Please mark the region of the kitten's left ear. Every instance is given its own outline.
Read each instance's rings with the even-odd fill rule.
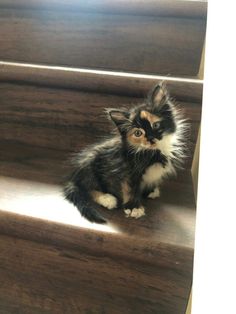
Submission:
[[[128,123],[129,117],[129,112],[125,111],[126,110],[114,109],[106,109],[106,111],[109,115],[111,119],[116,125],[119,129],[120,129],[122,125],[124,125],[127,121]]]
[[[167,102],[169,98],[169,94],[167,90],[166,85],[164,82],[161,82],[153,88],[153,89],[150,93],[148,99],[152,106],[158,107],[163,105]]]

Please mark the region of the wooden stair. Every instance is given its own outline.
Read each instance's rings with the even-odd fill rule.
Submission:
[[[0,0],[0,64],[0,279],[0,313],[69,313],[104,314],[137,313],[180,314],[185,312],[191,287],[193,263],[195,219],[195,202],[191,174],[191,167],[201,116],[202,81],[197,78],[204,39],[206,16],[206,2],[193,1],[138,1],[136,6],[133,2],[96,0],[87,2],[22,0],[18,1]],[[89,223],[81,217],[75,208],[63,199],[61,187],[64,176],[70,171],[69,158],[70,154],[101,138],[112,129],[103,112],[105,107],[129,106],[141,102],[150,88],[165,79],[172,95],[177,99],[191,125],[191,135],[189,141],[189,155],[184,168],[177,177],[167,181],[162,186],[160,199],[146,201],[147,215],[138,220],[125,218],[124,212],[100,209],[109,222],[106,226]],[[177,36],[175,41],[170,42],[172,37]]]
[[[11,150],[4,146],[6,154],[1,155],[1,168],[8,176],[0,177],[0,208],[1,252],[0,256],[1,264],[0,274],[2,283],[0,290],[0,299],[1,309],[6,313],[88,313],[167,313],[182,313],[185,309],[191,285],[194,240],[195,208],[191,177],[181,182],[169,182],[163,187],[161,200],[146,202],[147,215],[139,220],[126,219],[123,212],[103,210],[103,215],[110,220],[105,228],[86,222],[71,205],[64,201],[60,193],[60,186],[54,183],[60,178],[65,157],[64,151],[59,157],[59,151],[55,151],[30,147],[21,144]]]

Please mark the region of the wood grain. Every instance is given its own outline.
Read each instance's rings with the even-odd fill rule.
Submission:
[[[0,32],[0,60],[60,65],[89,68],[136,72],[137,73],[150,73],[176,76],[196,76],[199,70],[202,51],[205,35],[206,21],[202,19],[196,19],[176,17],[160,17],[94,13],[82,13],[78,10],[67,11],[60,10],[0,9],[0,16],[1,25]]]
[[[1,297],[7,305],[15,306],[17,310],[11,313],[24,312],[27,308],[30,314],[38,311],[42,313],[98,313],[110,314],[117,313],[157,313],[170,314],[183,313],[186,306],[185,295],[189,294],[189,283],[187,290],[185,286],[188,275],[172,271],[166,271],[164,266],[158,269],[157,265],[152,265],[129,260],[116,259],[116,256],[108,256],[101,254],[88,253],[49,245],[41,245],[32,241],[0,236],[1,253],[0,257],[2,267],[0,271],[3,284],[1,285],[0,292]],[[101,248],[101,244],[96,240],[96,245]],[[167,301],[171,294],[171,302]],[[4,305],[0,304],[4,311]],[[8,249],[15,246],[15,249]],[[175,259],[178,261],[178,254]],[[166,274],[166,279],[162,272]]]
[[[49,148],[43,148],[32,145],[23,144],[17,141],[1,140],[0,143],[0,174],[4,176],[34,181],[54,184],[58,184],[62,183],[65,179],[66,175],[71,171],[69,159],[70,159],[70,155],[68,152]]]
[[[136,1],[116,0],[111,1],[109,0],[95,0],[85,1],[63,0],[16,0],[0,0],[0,6],[3,8],[26,9],[46,10],[50,9],[59,10],[77,10],[81,12],[87,12],[111,14],[139,15],[158,16],[168,16],[183,17],[205,19],[207,12],[207,1],[201,1],[161,0],[134,0]]]
[[[152,75],[145,75],[132,73],[124,73],[111,71],[93,70],[77,68],[72,68],[57,66],[49,66],[33,64],[8,62],[0,61],[0,82],[14,82],[44,86],[68,88],[90,92],[107,93],[125,96],[140,97],[145,97],[152,87],[159,82],[165,81],[172,96],[176,97],[178,100],[198,102],[201,103],[202,97],[203,81],[198,79],[180,78]]]
[[[127,107],[143,102],[142,98],[119,96],[108,94],[82,92],[73,90],[49,88],[44,87],[9,84],[0,84],[0,92],[1,96],[0,105],[0,139],[36,146],[55,149],[64,150],[68,152],[77,151],[92,143],[104,139],[114,127],[104,114],[104,108],[109,107]],[[201,105],[197,103],[180,102],[180,105],[186,118],[188,118],[191,125],[189,147],[190,149],[188,166],[190,167],[200,121],[201,113]]]

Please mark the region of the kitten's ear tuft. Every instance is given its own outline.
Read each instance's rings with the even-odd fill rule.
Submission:
[[[105,110],[111,119],[118,127],[122,125],[123,124],[128,121],[129,117],[129,113],[128,111],[116,109],[109,108]]]
[[[169,98],[169,94],[167,90],[166,85],[164,82],[161,82],[153,88],[149,95],[149,101],[151,104],[151,105],[156,107],[161,106],[165,104]]]

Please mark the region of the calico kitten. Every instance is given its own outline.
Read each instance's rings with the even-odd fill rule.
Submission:
[[[154,88],[150,93],[145,103],[130,109],[107,109],[108,116],[115,123],[117,133],[101,143],[91,146],[75,156],[73,160],[74,170],[64,190],[65,198],[76,206],[82,215],[92,222],[102,223],[106,222],[97,210],[100,205],[109,209],[122,208],[125,212],[127,217],[139,218],[146,213],[142,204],[142,197],[156,198],[160,196],[159,185],[164,177],[175,173],[175,168],[180,166],[183,159],[185,147],[184,141],[186,125],[169,94],[165,85],[161,83]]]

